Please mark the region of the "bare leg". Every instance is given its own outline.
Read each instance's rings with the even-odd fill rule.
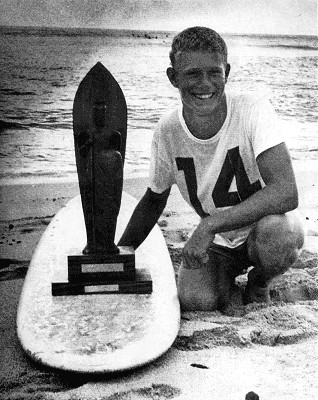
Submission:
[[[183,263],[179,271],[178,290],[181,307],[184,311],[196,310],[206,311],[219,310],[225,308],[229,303],[232,292],[235,290],[235,273],[233,272],[237,267],[236,263],[230,259],[214,252],[210,252],[209,257],[209,262],[196,269],[187,269]]]
[[[249,257],[255,266],[248,274],[248,283],[246,287],[244,298],[244,303],[268,301],[269,299],[267,286],[271,279],[280,274],[284,273],[298,258],[304,242],[304,231],[297,212],[290,212],[283,215],[272,215],[262,218],[256,225],[249,235],[247,244]]]

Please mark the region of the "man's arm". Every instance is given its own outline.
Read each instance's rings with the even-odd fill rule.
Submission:
[[[213,239],[215,234],[240,228],[251,224],[259,220],[267,215],[282,214],[297,208],[298,204],[298,193],[295,178],[289,153],[286,144],[282,143],[264,151],[258,156],[257,161],[260,173],[266,185],[266,186],[239,204],[225,210],[219,209],[214,210],[210,215],[202,219],[192,236],[184,247],[184,256],[189,265],[196,265],[198,260],[204,263],[207,259],[206,251]]]
[[[149,187],[146,192],[136,207],[130,220],[121,238],[118,243],[119,246],[133,246],[135,250],[146,238],[154,226],[156,224],[166,205],[168,197],[170,193],[170,188],[160,194],[154,193]]]

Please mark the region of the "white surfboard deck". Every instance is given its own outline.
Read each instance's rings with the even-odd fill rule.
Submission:
[[[80,254],[86,243],[86,234],[80,196],[73,199],[58,212],[44,233],[32,258],[24,284],[18,308],[17,327],[18,336],[23,348],[30,357],[41,364],[62,370],[91,373],[105,373],[131,369],[153,361],[167,351],[177,336],[180,320],[180,309],[172,264],[164,238],[158,226],[155,227],[146,240],[136,251],[136,268],[149,268],[153,284],[153,292],[149,294],[99,294],[68,296],[51,296],[51,283],[56,271],[67,278],[67,255]],[[121,209],[117,224],[116,241],[120,237],[136,204],[136,199],[123,192]]]

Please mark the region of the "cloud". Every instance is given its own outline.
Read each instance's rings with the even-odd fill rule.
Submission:
[[[302,33],[313,34],[317,34],[317,5],[316,0],[241,0],[209,0],[186,0],[180,1],[178,0],[174,2],[175,12],[180,17],[174,21],[176,25],[182,27],[199,24],[209,26],[221,32],[238,33],[283,33],[298,34]]]
[[[155,23],[157,19],[168,19],[169,13],[172,7],[171,1],[167,0],[93,0],[13,0],[9,2],[0,0],[0,10],[1,18],[0,22],[4,24],[25,25],[30,25],[67,26],[72,27],[76,26],[85,27],[109,27],[109,25],[122,27],[128,24]]]
[[[0,0],[0,24],[76,27],[125,28],[132,29],[161,29],[176,30],[195,25],[204,25],[209,26],[221,32],[291,33],[307,33],[316,34],[316,25],[317,7],[316,0],[194,0],[9,0]]]

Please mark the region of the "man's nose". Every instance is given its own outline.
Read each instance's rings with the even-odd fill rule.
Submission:
[[[213,86],[213,82],[214,84],[212,77],[206,72],[202,72],[201,76],[200,77],[200,84],[204,85],[205,86]]]

